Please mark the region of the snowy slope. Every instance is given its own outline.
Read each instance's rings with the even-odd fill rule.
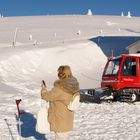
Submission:
[[[100,86],[102,72],[107,58],[102,48],[93,42],[93,38],[100,36],[122,36],[139,37],[140,30],[139,26],[140,22],[140,18],[136,17],[129,18],[125,17],[99,16],[72,16],[50,16],[28,17],[6,17],[0,19],[0,113],[0,140],[17,140],[18,138],[16,115],[17,111],[15,103],[15,98],[22,98],[22,109],[27,112],[22,117],[22,139],[33,140],[45,140],[45,136],[40,134],[35,131],[36,115],[40,102],[40,82],[43,78],[45,80],[48,88],[52,88],[53,82],[57,77],[57,73],[56,72],[59,65],[67,64],[72,67],[73,75],[78,78],[81,88],[92,88]],[[139,115],[140,117],[139,108],[140,104],[131,105],[123,103],[103,104],[87,104],[83,103],[75,116],[75,130],[71,134],[71,140],[123,140],[129,139],[130,140],[139,140]],[[55,134],[51,133],[46,136],[51,140],[54,135]],[[15,41],[15,47],[11,46],[13,41]],[[17,29],[17,35],[15,33]],[[15,34],[16,38],[13,38]]]
[[[19,41],[19,45],[27,45],[31,43],[35,40],[36,40],[41,43],[44,43],[41,45],[46,46],[51,46],[47,44],[54,44],[63,43],[68,41],[87,39],[97,36],[139,36],[140,31],[139,30],[140,18],[138,17],[126,18],[128,17],[110,16],[41,16],[37,17],[35,16],[33,17],[15,17],[1,18],[0,21],[0,32],[1,30],[0,39],[0,43],[4,45],[11,44],[14,39],[14,33],[17,27],[18,31],[17,40],[18,43]],[[29,35],[32,35],[32,41],[29,41]],[[77,34],[80,29],[80,36],[78,35]]]

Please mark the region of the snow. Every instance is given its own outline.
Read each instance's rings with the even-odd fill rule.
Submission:
[[[93,39],[99,36],[139,36],[139,28],[140,18],[136,17],[126,18],[127,17],[97,16],[78,16],[75,15],[71,16],[50,16],[28,17],[5,17],[0,20],[0,98],[0,140],[18,140],[17,115],[17,109],[15,101],[17,99],[23,99],[19,107],[26,112],[21,118],[21,130],[22,140],[45,140],[45,136],[35,132],[36,116],[37,112],[40,106],[40,82],[43,78],[46,82],[47,88],[49,89],[53,86],[53,81],[57,79],[57,69],[60,65],[64,65],[66,64],[71,66],[73,73],[80,83],[81,89],[99,87],[101,79],[102,72],[107,59],[106,55],[101,47],[97,45],[98,43],[93,42]],[[70,140],[126,140],[139,140],[140,126],[139,118],[140,114],[140,103],[131,104],[115,102],[117,103],[103,103],[99,104],[91,103],[82,103],[78,111],[75,113],[74,128],[70,135]],[[54,136],[53,132],[46,136],[48,140],[53,140]],[[16,40],[14,48],[11,43]],[[80,30],[80,35],[76,32]],[[16,29],[17,30],[16,37],[15,34]]]
[[[88,9],[88,13],[87,14],[88,16],[92,16],[93,15],[91,9]]]

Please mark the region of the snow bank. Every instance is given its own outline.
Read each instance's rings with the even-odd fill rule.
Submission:
[[[60,46],[51,48],[40,48],[26,51],[22,51],[12,55],[8,58],[0,61],[0,74],[3,81],[8,84],[15,86],[19,86],[23,87],[23,85],[27,86],[29,81],[30,82],[38,82],[42,80],[40,79],[44,79],[50,88],[53,82],[57,77],[57,68],[61,65],[70,65],[72,68],[74,76],[76,76],[80,82],[81,88],[92,88],[100,85],[101,75],[106,61],[106,57],[105,56],[98,46],[94,43],[89,41],[85,41],[85,42],[64,46]],[[10,51],[16,51],[14,50],[16,49],[12,50]]]

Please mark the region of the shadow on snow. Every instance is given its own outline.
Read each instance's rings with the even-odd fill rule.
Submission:
[[[45,137],[45,135],[38,133],[35,128],[36,124],[36,119],[33,115],[33,114],[26,112],[22,115],[21,115],[20,119],[21,123],[21,136],[25,138],[34,137],[35,139],[36,140],[47,140]],[[18,117],[15,113],[15,116],[18,123]],[[17,123],[18,132],[19,132],[19,128]]]

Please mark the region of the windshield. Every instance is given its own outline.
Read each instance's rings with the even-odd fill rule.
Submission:
[[[117,58],[119,59],[110,60],[107,67],[104,75],[117,75],[119,69],[120,61],[121,63],[121,58]]]

